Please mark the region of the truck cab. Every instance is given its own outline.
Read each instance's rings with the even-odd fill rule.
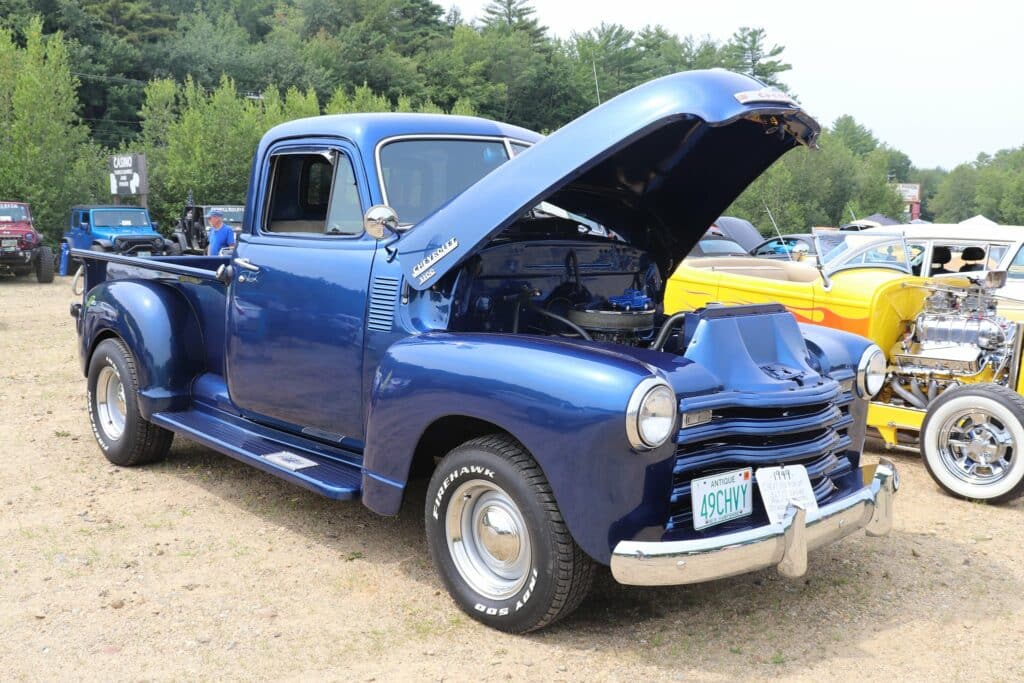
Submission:
[[[875,536],[889,532],[898,480],[891,462],[861,463],[867,401],[879,388],[878,347],[854,334],[799,324],[780,306],[711,307],[672,315],[663,312],[664,284],[676,265],[743,188],[785,151],[814,142],[820,128],[794,101],[745,76],[712,70],[672,75],[628,91],[547,137],[518,127],[471,117],[400,114],[356,114],[303,119],[276,126],[263,137],[254,157],[241,236],[234,255],[149,259],[76,251],[86,264],[84,298],[73,306],[94,434],[107,459],[121,466],[139,465],[163,457],[176,434],[328,497],[359,501],[379,514],[396,515],[414,478],[430,478],[422,510],[430,555],[453,600],[472,617],[504,631],[525,633],[569,615],[586,594],[597,565],[607,565],[621,584],[652,585],[696,583],[772,566],[790,577],[806,572],[808,550],[862,529]],[[127,276],[111,277],[110,263],[134,265]]]
[[[145,257],[174,253],[174,245],[156,231],[156,224],[152,221],[146,208],[134,206],[106,205],[80,205],[71,207],[68,229],[63,238],[70,248],[108,252]]]

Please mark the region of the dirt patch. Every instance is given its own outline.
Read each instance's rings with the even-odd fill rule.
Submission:
[[[769,571],[698,586],[649,589],[618,586],[605,571],[582,609],[552,629],[526,637],[507,636],[482,627],[454,608],[428,561],[421,522],[422,488],[413,491],[399,517],[382,519],[355,503],[332,503],[180,438],[162,464],[131,470],[114,468],[103,458],[89,430],[66,277],[49,286],[9,278],[0,280],[0,659],[5,679],[226,679],[471,680],[731,680],[771,677],[800,680],[872,678],[1021,680],[1024,674],[1019,632],[1024,631],[1024,502],[998,507],[960,502],[939,493],[916,457],[895,456],[903,477],[894,532],[884,540],[855,536],[813,554],[806,578],[792,583]]]

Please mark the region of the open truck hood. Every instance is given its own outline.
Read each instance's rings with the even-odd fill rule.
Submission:
[[[620,95],[575,120],[496,169],[412,228],[395,244],[406,279],[415,289],[427,289],[542,200],[600,223],[653,254],[665,273],[686,255],[708,227],[741,192],[783,153],[799,145],[813,146],[820,129],[817,123],[787,96],[751,78],[722,70],[684,72],[654,80]]]

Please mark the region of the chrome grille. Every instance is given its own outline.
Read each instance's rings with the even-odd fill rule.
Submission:
[[[846,452],[852,442],[847,432],[853,420],[849,410],[854,397],[849,392],[843,393],[835,382],[826,382],[820,386],[793,393],[787,392],[756,397],[748,395],[721,395],[683,399],[680,403],[681,412],[711,409],[711,422],[680,430],[676,439],[677,446],[667,531],[689,535],[704,533],[694,531],[692,524],[691,481],[723,472],[742,468],[800,464],[806,468],[818,503],[824,504],[838,488],[836,481],[854,470]],[[755,481],[753,495],[755,524],[767,523]],[[719,533],[732,527],[751,523],[750,517],[706,529],[707,533]]]

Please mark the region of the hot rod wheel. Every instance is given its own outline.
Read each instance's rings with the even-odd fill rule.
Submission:
[[[944,392],[929,407],[921,431],[921,451],[928,472],[941,488],[957,497],[999,503],[1015,498],[1024,491],[1024,398],[1008,388],[993,384],[978,384],[955,387]]]
[[[562,519],[549,486],[538,465],[519,443],[504,434],[476,438],[452,450],[440,463],[431,478],[425,506],[426,535],[433,562],[453,599],[465,612],[485,624],[506,632],[521,633],[539,629],[573,612],[589,590],[595,563],[575,544]]]

